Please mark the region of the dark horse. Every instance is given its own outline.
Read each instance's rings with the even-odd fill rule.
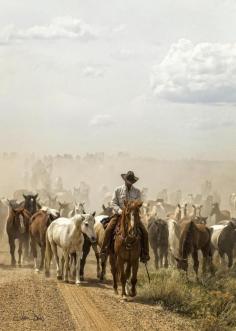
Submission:
[[[203,275],[206,271],[206,267],[209,266],[210,273],[214,273],[214,268],[212,262],[211,237],[211,230],[204,224],[197,224],[193,221],[186,221],[181,223],[181,231],[179,245],[179,257],[176,257],[177,263],[177,267],[187,272],[188,266],[188,257],[191,253],[194,263],[193,267],[196,274],[198,280],[198,271],[199,265],[198,254],[198,250],[201,250],[203,255],[203,263],[202,267]]]
[[[9,215],[7,220],[6,229],[6,233],[7,231],[9,241],[11,258],[11,265],[15,266],[16,265],[15,254],[15,239],[19,239],[19,246],[18,253],[19,255],[18,264],[21,265],[22,248],[24,248],[24,253],[23,257],[26,258],[28,257],[29,237],[29,225],[30,213],[25,209],[21,207],[17,208],[15,208],[9,204]]]
[[[168,224],[164,220],[156,218],[157,217],[153,217],[149,219],[148,228],[148,233],[150,245],[154,253],[155,259],[155,266],[157,270],[160,267],[158,266],[163,267],[163,259],[164,261],[164,267],[168,267],[168,246],[169,237]]]
[[[31,216],[38,211],[41,207],[39,203],[37,202],[38,194],[32,195],[34,194],[23,194],[23,196],[25,200],[23,204],[24,208],[31,214]]]
[[[141,251],[141,235],[138,229],[138,225],[140,221],[139,211],[142,205],[142,201],[125,201],[125,206],[122,212],[119,222],[119,231],[115,234],[114,243],[114,248],[110,250],[110,258],[111,270],[113,278],[113,287],[116,295],[118,293],[118,276],[120,276],[122,287],[122,298],[125,299],[127,294],[132,297],[136,296],[136,290],[137,276],[139,265],[139,259]],[[130,289],[128,282],[131,275],[131,287]]]

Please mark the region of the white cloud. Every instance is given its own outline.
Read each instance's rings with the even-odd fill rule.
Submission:
[[[112,29],[112,32],[115,33],[119,33],[125,31],[127,27],[126,24],[121,24],[117,26]]]
[[[82,72],[83,76],[87,77],[91,77],[95,78],[104,76],[104,71],[103,69],[96,66],[85,66],[87,67],[83,68]]]
[[[90,126],[97,127],[108,127],[114,125],[114,122],[111,116],[106,114],[100,114],[95,116],[91,119],[91,120],[89,124]]]
[[[34,39],[41,39],[45,40],[52,39],[67,39],[87,41],[92,39],[96,39],[99,35],[99,31],[93,27],[85,23],[81,20],[77,18],[69,17],[58,17],[53,19],[50,24],[46,25],[37,25],[30,27],[26,29],[22,29],[18,28],[13,25],[9,25],[0,30],[0,43],[7,43],[11,41],[16,41]]]
[[[112,54],[113,57],[118,60],[125,60],[132,59],[137,56],[137,52],[134,51],[134,50],[126,48],[123,48],[113,53]]]
[[[160,64],[154,67],[151,76],[151,85],[155,95],[176,102],[199,103],[232,103],[236,102],[236,43],[227,44],[211,43],[199,43],[195,45],[190,40],[181,39],[170,47],[169,52]]]

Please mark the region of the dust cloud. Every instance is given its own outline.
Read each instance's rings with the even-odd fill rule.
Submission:
[[[236,191],[235,162],[231,161],[209,161],[187,160],[170,161],[166,160],[159,160],[153,157],[148,158],[140,157],[134,157],[125,153],[119,153],[116,155],[105,155],[104,153],[88,154],[83,156],[66,154],[60,155],[55,155],[37,156],[36,154],[24,155],[19,155],[16,153],[4,153],[0,155],[0,191],[1,197],[12,198],[15,191],[24,189],[36,192],[44,190],[48,192],[56,192],[59,178],[60,184],[64,190],[73,192],[74,187],[78,188],[83,181],[89,188],[89,208],[99,211],[104,200],[104,195],[108,196],[115,188],[123,183],[120,174],[132,169],[139,178],[139,180],[136,185],[139,189],[148,188],[147,197],[150,199],[156,199],[160,191],[166,188],[170,199],[171,194],[178,190],[182,190],[182,197],[192,194],[195,195],[202,192],[203,185],[206,180],[210,181],[212,185],[212,192],[219,195],[221,199],[221,205],[228,207],[229,194]]]

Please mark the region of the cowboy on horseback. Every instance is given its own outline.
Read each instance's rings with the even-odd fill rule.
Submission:
[[[135,176],[133,171],[128,171],[128,174],[121,174],[121,176],[125,182],[125,184],[115,189],[114,193],[112,198],[111,205],[115,214],[110,220],[105,232],[103,243],[101,249],[101,258],[105,259],[107,255],[112,237],[121,214],[124,207],[124,202],[132,200],[141,200],[141,191],[132,185],[139,180]],[[140,220],[138,227],[141,233],[141,245],[142,245],[140,261],[146,263],[150,259],[149,254],[148,232],[142,222]]]

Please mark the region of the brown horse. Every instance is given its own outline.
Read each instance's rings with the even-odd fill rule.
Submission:
[[[21,265],[22,248],[24,247],[24,256],[23,254],[24,259],[28,258],[29,238],[29,225],[30,213],[25,209],[21,207],[17,208],[14,208],[10,203],[9,205],[9,215],[7,220],[6,229],[6,233],[7,231],[9,241],[11,258],[11,265],[15,266],[16,265],[15,254],[15,239],[19,239],[19,247],[18,252],[19,256],[18,260],[18,264]]]
[[[201,250],[203,255],[203,261],[202,270],[205,274],[207,265],[208,265],[210,270],[212,274],[214,270],[212,262],[211,239],[211,231],[206,225],[202,224],[197,224],[193,221],[186,221],[181,223],[181,231],[179,245],[179,257],[176,257],[177,263],[177,267],[187,272],[188,266],[188,257],[191,253],[193,259],[194,265],[193,267],[198,279],[198,271],[199,265],[198,254],[198,250]]]
[[[114,249],[110,249],[110,258],[111,270],[113,277],[113,287],[116,294],[118,294],[118,288],[117,283],[119,274],[122,286],[122,298],[126,300],[126,295],[128,294],[132,297],[136,296],[136,291],[137,275],[139,264],[139,259],[141,251],[141,236],[138,229],[138,225],[140,221],[139,211],[142,205],[142,201],[129,201],[125,202],[125,206],[122,213],[119,224],[119,229],[115,236],[114,241]],[[131,284],[131,289],[128,285],[128,282],[131,275],[132,271]],[[126,294],[126,287],[128,292]]]
[[[31,246],[32,252],[34,259],[34,267],[36,271],[42,270],[44,266],[44,261],[46,245],[46,232],[48,227],[51,223],[53,221],[59,217],[60,215],[58,211],[51,209],[47,209],[49,210],[41,210],[37,212],[31,217],[30,222],[29,230],[31,242]],[[41,261],[39,269],[37,267],[37,244],[40,246],[41,250]]]

